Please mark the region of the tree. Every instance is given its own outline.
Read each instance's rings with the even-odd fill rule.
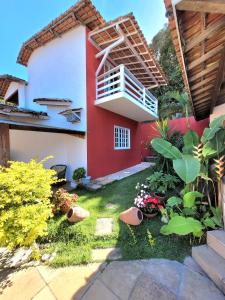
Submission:
[[[163,110],[163,105],[166,101],[167,110],[174,114],[178,112],[182,112],[182,106],[177,99],[171,98],[169,97],[170,93],[175,93],[184,94],[184,84],[180,67],[177,60],[176,54],[173,43],[171,37],[169,28],[166,23],[163,28],[155,35],[150,46],[154,50],[155,55],[163,69],[165,73],[166,77],[168,81],[168,85],[159,87],[152,90],[153,94],[159,99],[159,111],[161,111],[161,106]]]

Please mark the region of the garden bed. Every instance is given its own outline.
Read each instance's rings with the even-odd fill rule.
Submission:
[[[129,177],[121,181],[116,182],[107,186],[102,190],[94,193],[81,190],[76,191],[79,196],[78,204],[90,211],[91,217],[81,222],[71,226],[67,221],[65,216],[58,216],[49,221],[49,235],[42,240],[41,246],[44,252],[57,252],[57,256],[51,262],[51,266],[60,266],[87,263],[91,261],[91,249],[97,248],[120,247],[123,260],[153,258],[164,258],[182,261],[186,255],[190,255],[191,249],[190,240],[186,237],[166,236],[160,235],[160,229],[163,224],[160,215],[153,219],[144,219],[143,223],[137,227],[131,226],[129,227],[125,224],[119,221],[119,213],[133,205],[133,201],[136,194],[135,185],[139,182],[143,182],[152,172],[151,168]],[[102,237],[95,236],[96,220],[104,217],[113,218],[114,222],[113,232],[111,235]],[[152,246],[152,238],[154,239],[156,245]]]

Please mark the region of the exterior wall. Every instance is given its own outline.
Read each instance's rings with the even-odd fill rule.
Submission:
[[[222,116],[220,115],[225,115],[225,104],[224,104],[214,107],[213,113],[210,115],[210,121],[211,121],[217,117]]]
[[[88,174],[94,178],[101,177],[139,163],[141,160],[140,135],[140,131],[138,123],[134,121],[111,112],[95,106],[94,103],[96,99],[96,82],[95,73],[100,62],[95,57],[97,51],[95,47],[89,42],[87,37],[86,41],[87,71],[87,150],[88,156],[87,160],[88,164]],[[131,149],[127,150],[114,150],[114,124],[123,127],[130,128],[131,144]]]
[[[148,145],[151,140],[156,137],[159,136],[156,129],[155,122],[151,122],[153,123],[141,124],[140,123],[141,131],[141,147],[142,159],[146,156],[147,156],[151,154],[149,150],[147,149],[146,145]],[[201,136],[205,128],[208,127],[209,123],[209,119],[208,118],[200,121],[196,121],[193,116],[189,118],[190,122],[190,128],[195,131],[196,131],[199,136]],[[180,118],[178,119],[170,120],[169,122],[170,128],[174,131],[178,131],[184,134],[190,129],[187,127],[186,118]]]
[[[11,82],[4,98],[6,100],[18,90],[19,102],[19,107],[21,108],[25,108],[26,106],[26,88],[25,83]]]
[[[79,167],[83,167],[87,168],[86,141],[86,139],[84,139],[65,134],[53,133],[30,131],[14,130],[10,130],[10,159],[13,160],[24,161],[26,162],[33,158],[40,160],[50,155],[55,157],[46,162],[45,167],[49,168],[53,165],[58,164],[63,164],[67,165],[67,179],[71,180],[74,169]]]
[[[40,123],[44,126],[49,126],[80,131],[86,131],[86,48],[86,30],[85,26],[78,26],[72,30],[55,39],[43,46],[35,50],[31,56],[28,63],[28,84],[26,87],[26,106],[25,103],[21,107],[39,111],[49,112],[50,120],[33,121],[36,124]],[[69,99],[73,101],[72,105],[68,107],[60,107],[44,106],[33,102],[34,98],[58,98]],[[81,117],[81,122],[72,124],[66,120],[66,118],[58,113],[71,108],[82,108]]]

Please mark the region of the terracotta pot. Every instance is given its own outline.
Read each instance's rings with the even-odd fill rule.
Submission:
[[[135,207],[132,207],[128,209],[121,213],[119,217],[121,221],[122,221],[127,224],[132,225],[140,225],[143,219],[143,214],[140,209],[139,209]]]
[[[69,201],[63,201],[65,202],[61,204],[60,207],[61,212],[66,214],[70,209],[71,207],[71,201],[67,200]]]
[[[166,195],[162,193],[156,193],[158,192],[154,193],[154,196],[163,203],[164,203],[166,199]]]
[[[154,213],[144,213],[144,217],[145,216],[148,218],[153,218],[158,215],[158,212]]]
[[[90,215],[90,213],[86,210],[80,207],[80,206],[77,206],[73,207],[69,210],[67,214],[67,218],[70,223],[75,223],[83,220],[89,217]]]

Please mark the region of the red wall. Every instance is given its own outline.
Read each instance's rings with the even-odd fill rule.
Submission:
[[[87,152],[88,174],[94,178],[104,176],[123,169],[139,163],[141,161],[141,157],[140,138],[141,140],[140,128],[137,122],[118,115],[104,109],[95,106],[94,103],[96,99],[96,86],[95,73],[100,62],[95,57],[97,50],[86,38],[87,64],[86,68],[87,74]],[[131,150],[114,150],[114,125],[130,128],[131,132]]]
[[[140,124],[141,130],[141,146],[142,160],[145,156],[150,155],[150,151],[146,148],[146,144],[150,144],[148,143],[154,138],[158,136],[158,133],[155,126],[155,122],[151,123],[145,124]],[[193,116],[189,118],[190,122],[190,128],[198,133],[199,136],[201,136],[203,132],[203,131],[209,124],[209,120],[208,118],[200,121],[196,121]],[[186,118],[181,118],[179,119],[170,120],[169,122],[170,128],[174,131],[179,131],[184,134],[185,133],[190,129],[187,126]]]

